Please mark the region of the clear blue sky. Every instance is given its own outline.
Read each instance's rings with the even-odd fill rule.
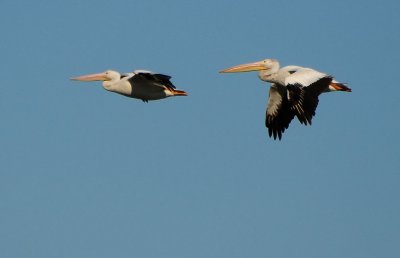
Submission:
[[[60,1],[28,1],[2,0],[0,4],[1,53],[0,114],[0,257],[9,258],[189,258],[221,258],[400,257],[400,180],[399,123],[400,1],[217,1]],[[323,94],[312,127],[304,127],[294,120],[280,142],[269,139],[263,124],[269,85],[258,80],[256,73],[236,74],[217,74],[223,68],[264,58],[276,58],[284,65],[303,65],[330,73],[353,88],[353,93]],[[107,92],[97,83],[79,83],[68,80],[73,76],[102,71],[112,69],[126,72],[136,69],[145,69],[172,75],[176,86],[189,92],[190,96],[146,103]]]

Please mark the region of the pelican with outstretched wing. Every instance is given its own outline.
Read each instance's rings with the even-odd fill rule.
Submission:
[[[314,116],[319,101],[318,98],[320,94],[325,92],[342,91],[351,92],[351,89],[344,84],[337,81],[330,75],[308,68],[297,66],[288,66],[281,68],[278,61],[274,59],[266,59],[257,62],[239,65],[220,71],[222,73],[233,73],[242,72],[259,71],[258,77],[262,80],[271,83],[266,114],[265,124],[268,129],[269,136],[280,140],[284,131],[288,128],[292,119],[296,116],[302,124],[311,125],[313,116]]]

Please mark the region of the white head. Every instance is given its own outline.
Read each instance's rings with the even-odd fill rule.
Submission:
[[[279,70],[280,66],[279,67],[279,62],[275,59],[265,59],[263,60],[251,63],[243,64],[239,65],[220,71],[220,73],[233,73],[242,72],[259,71],[259,78],[262,80],[266,81],[270,81]]]
[[[84,81],[103,81],[103,87],[107,89],[108,88],[113,84],[118,81],[120,80],[121,76],[119,72],[111,70],[107,70],[107,71],[101,73],[95,74],[84,75],[82,76],[71,78],[71,80]]]

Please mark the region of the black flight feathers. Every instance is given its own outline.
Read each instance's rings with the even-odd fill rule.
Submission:
[[[319,102],[318,96],[328,88],[333,78],[328,76],[322,78],[304,88],[301,84],[287,85],[288,95],[289,100],[291,104],[292,109],[299,120],[303,124],[307,125],[311,125],[313,116],[315,116],[315,112]]]
[[[319,102],[318,96],[328,88],[333,78],[329,76],[326,76],[307,86],[304,86],[300,84],[290,84],[286,86],[287,93],[282,96],[283,98],[279,108],[278,114],[274,116],[267,113],[265,124],[268,129],[269,135],[271,137],[281,139],[283,133],[289,126],[292,119],[296,116],[302,124],[311,125],[313,116],[315,116],[315,112]]]
[[[295,114],[291,109],[291,107],[289,101],[287,97],[287,93],[285,92],[278,108],[279,110],[280,111],[273,113],[275,114],[269,114],[268,109],[267,110],[265,125],[268,129],[269,136],[274,138],[276,141],[277,137],[280,141],[281,140],[283,132],[288,128],[291,121],[294,118]],[[270,94],[272,93],[270,90]]]
[[[158,74],[148,73],[138,72],[140,73],[137,73],[128,80],[130,80],[134,78],[137,79],[144,79],[154,83],[160,84],[168,88],[172,89],[176,89],[176,88],[172,83],[170,80],[171,78],[171,76],[166,75],[162,74]]]

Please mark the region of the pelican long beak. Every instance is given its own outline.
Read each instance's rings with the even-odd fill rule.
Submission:
[[[92,74],[80,76],[71,78],[71,80],[82,81],[104,81],[109,80],[105,73],[99,73],[97,74]]]
[[[247,72],[263,70],[267,70],[268,68],[265,66],[264,61],[260,61],[256,62],[244,64],[243,64],[231,67],[224,70],[220,71],[220,73],[232,73],[243,72]]]

